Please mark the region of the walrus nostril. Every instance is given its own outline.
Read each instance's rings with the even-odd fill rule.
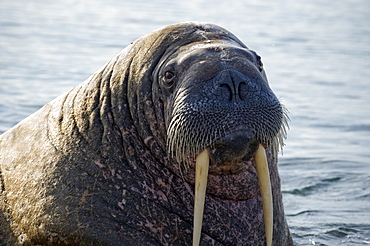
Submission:
[[[241,99],[239,95],[239,89],[240,89],[239,85],[239,81],[234,79],[233,73],[230,71],[223,71],[221,74],[221,80],[220,87],[224,89],[222,94],[230,101],[234,100]]]
[[[249,93],[247,82],[242,81],[242,82],[239,83],[238,90],[238,94],[240,99],[243,100],[246,98],[248,91]]]
[[[223,83],[220,85],[223,90],[222,91],[222,97],[223,97],[227,100],[232,101],[234,96],[235,96],[235,93],[233,89],[230,85],[226,83]]]

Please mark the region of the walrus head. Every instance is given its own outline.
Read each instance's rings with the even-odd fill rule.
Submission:
[[[286,134],[287,118],[286,111],[272,91],[269,86],[260,56],[255,52],[249,49],[233,36],[224,37],[208,35],[206,30],[198,28],[199,38],[164,53],[153,74],[165,111],[164,116],[167,133],[167,154],[183,167],[182,171],[184,179],[194,182],[194,177],[186,174],[189,167],[193,170],[196,162],[197,167],[196,184],[193,244],[198,244],[201,227],[204,199],[207,181],[209,180],[207,192],[223,199],[234,200],[243,200],[255,195],[248,187],[257,171],[263,200],[267,245],[272,239],[272,198],[267,164],[265,157],[260,160],[262,167],[258,166],[256,154],[264,156],[264,149],[272,145],[274,150],[281,148]],[[210,174],[208,178],[208,169]]]
[[[193,157],[206,148],[209,149],[211,161],[210,172],[214,174],[235,174],[247,171],[245,162],[251,160],[261,143],[265,148],[273,143],[281,145],[281,138],[277,138],[279,132],[284,124],[284,109],[268,85],[260,57],[254,51],[218,40],[214,41],[206,40],[201,42],[192,43],[182,47],[168,57],[161,67],[158,75],[166,104],[167,141],[168,151],[180,163],[190,164]]]

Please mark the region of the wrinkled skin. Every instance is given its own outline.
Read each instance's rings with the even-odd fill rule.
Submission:
[[[209,148],[212,153],[209,180],[205,204],[201,245],[265,245],[265,236],[262,207],[257,178],[252,159],[256,144],[262,143],[267,149],[274,203],[274,224],[273,245],[291,245],[292,241],[285,220],[277,165],[276,148],[270,135],[277,135],[283,123],[282,108],[269,87],[258,56],[228,31],[214,25],[194,23],[183,23],[165,27],[139,39],[125,49],[90,78],[70,91],[49,103],[0,137],[1,190],[0,203],[0,244],[53,245],[191,245],[194,195],[194,158],[203,148]],[[197,100],[207,104],[204,98],[208,98],[213,107],[206,106],[208,110],[224,104],[217,104],[218,100],[246,109],[246,113],[241,116],[235,112],[225,121],[217,119],[196,126],[188,132],[204,132],[209,124],[229,125],[227,129],[215,137],[204,140],[196,134],[197,146],[185,141],[183,150],[177,143],[171,147],[170,135],[170,126],[177,112],[181,112],[181,104]],[[262,105],[274,105],[259,115],[276,115],[277,120],[261,122],[263,117],[252,120],[248,115]],[[238,83],[243,80],[251,81],[255,84],[235,92],[231,83]],[[234,150],[236,140],[242,144],[244,137],[248,143],[239,157],[240,150]],[[252,98],[259,101],[254,108],[244,102]],[[228,144],[223,152],[223,142]],[[200,121],[208,118],[199,116]]]

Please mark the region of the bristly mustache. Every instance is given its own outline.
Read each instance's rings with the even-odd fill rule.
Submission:
[[[189,104],[182,101],[177,104],[173,113],[167,132],[167,153],[178,162],[184,164],[185,168],[190,165],[194,157],[217,140],[222,138],[230,132],[243,129],[252,132],[265,147],[271,147],[276,151],[282,151],[289,127],[288,122],[289,122],[288,111],[281,103],[268,109],[248,108],[236,108],[232,110],[218,107],[215,108],[214,105],[205,106],[204,104],[200,105],[196,103]]]

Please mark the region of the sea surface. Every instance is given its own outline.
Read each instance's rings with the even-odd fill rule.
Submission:
[[[279,156],[279,164],[286,216],[296,245],[370,245],[370,1],[366,0],[284,0],[257,1],[221,0],[217,1],[193,0],[182,1],[164,0],[160,1],[150,0],[139,1],[95,0],[86,1],[64,0],[53,1],[35,0],[0,0],[0,133],[4,132],[54,98],[85,80],[128,44],[146,33],[172,23],[187,21],[211,22],[222,26],[234,33],[249,47],[255,50],[262,56],[271,87],[290,112],[290,129],[284,150]]]

